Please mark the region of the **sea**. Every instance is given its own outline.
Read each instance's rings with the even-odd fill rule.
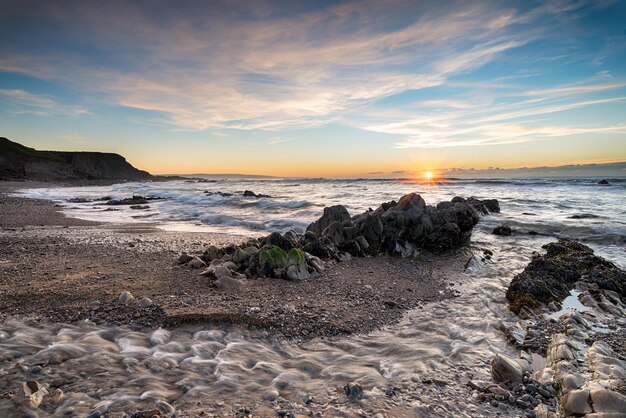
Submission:
[[[52,367],[45,379],[71,380],[66,389],[81,394],[59,407],[59,413],[89,414],[98,408],[109,411],[136,410],[162,402],[184,410],[207,401],[246,406],[261,402],[262,395],[276,389],[286,404],[301,405],[308,394],[313,396],[323,416],[519,416],[519,410],[494,408],[472,402],[470,391],[459,382],[459,375],[489,381],[489,365],[495,353],[518,355],[501,331],[502,325],[519,321],[508,309],[505,293],[510,280],[526,266],[535,252],[542,252],[542,245],[560,238],[576,239],[596,250],[597,254],[626,269],[626,178],[608,178],[609,185],[598,184],[599,178],[445,179],[432,181],[396,179],[257,178],[218,176],[206,176],[162,182],[129,182],[105,186],[36,188],[17,191],[19,195],[56,201],[68,216],[108,222],[154,223],[168,231],[206,231],[255,236],[292,230],[302,233],[308,224],[320,217],[325,206],[342,204],[354,215],[412,192],[420,193],[431,206],[458,196],[500,200],[501,213],[482,216],[466,249],[479,255],[485,248],[494,251],[492,260],[475,259],[464,272],[459,272],[461,296],[408,312],[399,323],[368,334],[299,344],[255,336],[240,328],[230,327],[136,331],[121,327],[106,327],[88,323],[46,325],[11,320],[0,325],[0,371],[41,364],[58,352],[70,358],[68,367]],[[123,199],[135,195],[153,198],[145,209],[105,205],[103,199]],[[359,382],[366,390],[363,403],[355,406],[338,389],[350,381]],[[431,390],[415,389],[416,382],[435,377],[452,382]],[[494,226],[509,225],[514,233],[506,237],[492,235]],[[7,402],[0,399],[0,416],[18,416]],[[396,388],[403,396],[389,396],[388,388]],[[266,197],[245,197],[246,189]],[[77,197],[90,202],[71,203]]]

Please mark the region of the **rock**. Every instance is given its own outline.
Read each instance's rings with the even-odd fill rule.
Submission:
[[[492,361],[491,372],[494,381],[499,382],[505,382],[509,381],[516,382],[523,382],[524,373],[528,371],[529,367],[526,361],[513,359],[509,357],[499,354],[497,354]]]
[[[172,416],[176,411],[174,407],[168,403],[162,400],[156,400],[155,404],[159,410],[160,411],[167,416]]]
[[[206,267],[206,263],[198,257],[193,257],[192,260],[189,261],[188,265],[193,269],[201,269]]]
[[[258,248],[250,246],[252,247],[240,248],[239,247],[233,255],[232,262],[233,262],[240,265],[246,263],[250,257],[258,252]]]
[[[231,269],[223,265],[221,265],[214,268],[214,275],[216,279],[219,279],[223,277],[233,277]]]
[[[222,258],[223,254],[222,251],[215,246],[211,246],[206,250],[205,250],[202,257],[201,257],[206,263],[210,263],[213,260]]]
[[[132,196],[132,198],[127,198],[119,200],[113,200],[113,199],[106,202],[107,205],[143,205],[147,204],[150,200],[146,197],[140,196]],[[152,200],[156,200],[153,198],[149,199]]]
[[[49,394],[47,389],[40,384],[34,380],[30,380],[23,383],[22,386],[16,395],[17,399],[21,404],[27,408],[31,409],[35,409],[39,407],[43,401],[45,396]]]
[[[546,251],[546,255],[536,255],[521,273],[515,276],[507,289],[506,296],[510,303],[510,309],[517,314],[525,306],[532,308],[548,304],[553,301],[561,301],[569,295],[576,282],[581,282],[597,286],[597,288],[615,292],[622,300],[626,300],[626,272],[605,259],[594,255],[593,250],[586,246],[575,241],[567,240],[561,240],[543,246]]]
[[[235,278],[228,276],[220,276],[214,283],[215,286],[221,290],[235,290],[239,289],[244,286],[245,282],[241,279]]]
[[[133,295],[128,291],[123,291],[120,295],[118,301],[119,299],[119,303],[123,304],[127,304],[131,302],[135,299]]]
[[[286,275],[288,279],[293,280],[303,280],[308,279],[311,277],[308,271],[305,255],[302,250],[294,248],[290,250],[288,255]]]
[[[139,411],[132,414],[131,414],[129,418],[158,418],[162,417],[162,415],[160,411],[156,409],[152,410],[144,411]]]
[[[344,227],[342,223],[338,221],[334,221],[327,227],[326,227],[322,233],[323,235],[328,237],[334,244],[339,245],[345,243],[344,232]]]
[[[268,401],[272,401],[276,400],[279,396],[279,392],[278,391],[274,389],[270,389],[263,394],[262,399]]]
[[[148,205],[132,205],[131,204],[130,209],[135,210],[145,210],[150,208],[150,206]]]
[[[277,246],[263,246],[257,254],[258,256],[258,269],[260,273],[268,277],[276,277],[275,270],[286,268],[288,256],[285,250]]]
[[[51,402],[56,405],[60,404],[65,398],[65,394],[60,388],[56,388],[51,397]]]
[[[575,214],[567,218],[572,219],[595,219],[600,217],[597,215],[592,214],[588,213],[584,213],[580,214]]]
[[[589,390],[572,390],[565,395],[563,399],[563,409],[566,416],[573,415],[584,415],[588,413],[592,412],[591,408],[589,404]]]
[[[611,184],[607,181],[609,180],[604,179],[597,182],[599,183],[596,184],[603,185],[609,185]]]
[[[599,387],[595,387],[590,390],[590,394],[594,412],[615,413],[622,413],[626,414],[626,396],[610,389]]]
[[[141,309],[151,306],[153,304],[152,300],[147,297],[143,297],[137,301],[137,307]]]
[[[344,394],[352,401],[357,401],[361,399],[362,399],[363,394],[363,390],[361,386],[357,383],[351,382],[344,386],[343,391],[344,389]]]
[[[180,265],[186,264],[190,262],[190,261],[194,258],[185,252],[183,252],[177,259],[177,264]]]
[[[332,240],[328,237],[308,231],[300,240],[300,248],[305,252],[324,259],[332,258],[338,251],[336,246]]]
[[[288,251],[294,248],[294,244],[291,240],[277,232],[273,232],[264,239],[263,244],[265,246],[276,246],[280,248],[285,251]]]
[[[309,225],[306,230],[307,232],[309,231],[321,234],[323,230],[327,228],[332,222],[337,221],[342,223],[350,220],[350,214],[344,206],[340,205],[333,206],[324,208],[323,214],[321,218],[314,222]]]
[[[270,198],[271,196],[263,194],[257,194],[252,191],[248,190],[245,190],[243,194],[244,197],[263,198]]]
[[[505,225],[495,227],[492,232],[494,235],[505,236],[509,236],[513,233],[510,227]]]

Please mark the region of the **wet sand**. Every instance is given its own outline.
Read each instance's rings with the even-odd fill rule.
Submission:
[[[210,280],[198,275],[198,271],[172,265],[176,257],[182,251],[201,252],[210,245],[221,245],[243,241],[246,237],[226,234],[164,231],[156,223],[128,224],[103,224],[65,217],[54,202],[6,196],[17,187],[38,187],[32,183],[4,183],[0,192],[0,318],[27,318],[39,321],[72,322],[88,320],[100,324],[128,325],[135,328],[171,327],[185,323],[220,325],[239,324],[268,336],[296,340],[364,333],[398,322],[406,311],[436,301],[455,296],[454,286],[469,255],[462,252],[446,257],[407,259],[384,257],[355,259],[349,262],[328,264],[323,276],[313,280],[296,282],[274,279],[248,280],[244,290],[225,291],[212,287]],[[136,299],[149,298],[152,304],[140,308],[136,303],[122,304],[118,299],[123,291],[129,291]]]

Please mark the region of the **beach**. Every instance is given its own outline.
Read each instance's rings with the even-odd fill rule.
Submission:
[[[286,194],[276,198],[236,197],[243,185],[223,183],[86,184],[4,183],[0,200],[0,298],[5,376],[0,383],[5,389],[0,408],[6,416],[21,416],[11,400],[24,381],[34,380],[52,390],[61,390],[66,399],[55,404],[50,396],[37,410],[41,414],[99,414],[118,418],[139,411],[180,416],[388,416],[513,416],[530,411],[525,392],[514,392],[513,402],[500,402],[488,391],[494,353],[515,357],[516,349],[509,339],[518,319],[509,309],[504,295],[512,276],[521,270],[542,245],[555,239],[550,225],[542,226],[528,214],[539,234],[520,233],[521,226],[510,221],[516,231],[511,238],[491,234],[492,228],[511,216],[510,201],[501,213],[482,215],[469,244],[440,254],[424,251],[412,258],[384,255],[324,261],[324,272],[308,280],[288,280],[263,276],[246,280],[243,288],[221,289],[201,270],[178,262],[182,254],[202,258],[210,247],[244,246],[263,234],[245,227],[205,227],[192,219],[173,221],[162,214],[180,202],[197,201],[185,195],[170,195],[174,187],[191,187],[192,193],[202,196],[205,188],[227,189],[223,196],[203,198],[211,204],[234,204],[235,209],[259,203],[301,213]],[[119,199],[147,191],[160,199],[148,201],[150,208],[138,211],[100,201],[102,195]],[[540,358],[550,343],[550,336],[564,328],[548,321],[543,327],[544,338],[525,342]],[[618,351],[625,338],[622,333],[594,337],[608,342]],[[403,187],[403,183],[374,182],[359,187]],[[274,192],[262,181],[251,184],[255,190]],[[63,199],[37,199],[37,194],[62,195]],[[445,196],[455,191],[438,186],[432,190]],[[119,217],[119,221],[98,221],[100,214]],[[298,225],[304,223],[286,212],[281,215]],[[145,210],[162,213],[147,217],[134,215]],[[350,189],[353,183],[347,182],[332,186]],[[143,375],[141,385],[127,378]],[[525,335],[535,335],[538,329],[523,329]],[[611,243],[602,254],[614,255]],[[487,185],[505,192],[504,184]],[[544,404],[556,410],[549,397]],[[572,214],[586,210],[572,207]],[[156,190],[168,190],[162,198]]]

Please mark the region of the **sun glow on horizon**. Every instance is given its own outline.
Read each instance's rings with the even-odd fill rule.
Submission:
[[[433,180],[435,176],[435,173],[432,171],[424,171],[422,175],[425,180]]]

